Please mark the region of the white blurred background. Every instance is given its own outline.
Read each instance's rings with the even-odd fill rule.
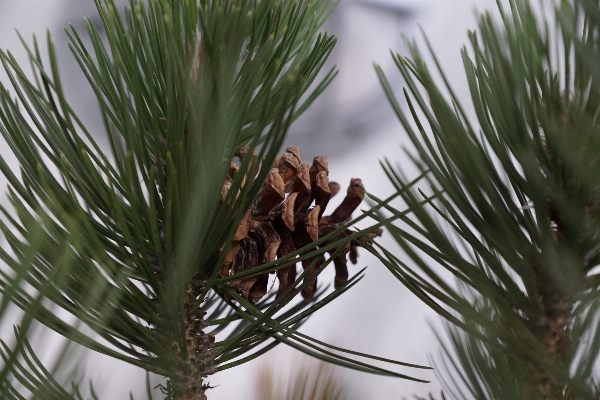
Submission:
[[[408,141],[386,100],[375,75],[373,63],[381,64],[397,90],[401,90],[402,82],[390,55],[390,50],[406,53],[402,35],[413,38],[426,53],[423,36],[418,27],[424,31],[459,97],[468,101],[468,92],[459,50],[467,41],[467,30],[476,28],[476,10],[496,10],[495,0],[343,0],[324,28],[340,36],[329,65],[337,64],[341,73],[314,107],[293,127],[287,143],[300,145],[305,159],[318,154],[328,155],[331,179],[339,182],[344,189],[352,176],[362,178],[367,190],[381,198],[393,192],[378,162],[387,157],[411,172],[411,166],[402,148]],[[437,358],[438,345],[428,321],[440,330],[439,319],[402,286],[383,266],[363,253],[358,266],[351,266],[351,273],[368,264],[366,277],[355,287],[309,320],[301,331],[325,341],[355,350],[412,363],[430,365],[430,357]],[[0,48],[8,49],[25,64],[26,58],[15,29],[29,42],[33,33],[44,43],[47,28],[52,32],[61,60],[62,76],[69,89],[69,97],[90,127],[97,127],[98,140],[102,142],[102,125],[95,111],[96,102],[68,52],[62,26],[71,22],[83,33],[83,15],[95,16],[93,0],[0,0]],[[259,359],[213,376],[208,380],[215,388],[209,391],[210,400],[253,399],[259,366],[272,363],[277,370],[293,369],[303,357],[282,345]],[[356,399],[372,400],[410,398],[414,394],[425,396],[429,391],[439,395],[440,385],[433,372],[396,368],[400,372],[432,381],[425,384],[349,371],[340,371]],[[132,367],[95,354],[87,356],[88,373],[102,399],[126,399],[130,390],[138,400],[144,397],[144,373]],[[0,141],[0,153],[17,168],[4,142]],[[321,283],[333,282],[332,271],[319,278]],[[0,71],[0,79],[6,84],[6,76]],[[384,234],[382,241],[391,246]],[[49,338],[46,346],[53,347]],[[0,202],[6,204],[5,195]],[[5,181],[0,177],[3,189]]]

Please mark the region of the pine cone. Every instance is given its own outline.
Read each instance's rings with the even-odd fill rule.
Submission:
[[[345,198],[330,216],[322,216],[329,201],[340,189],[339,184],[328,181],[328,165],[325,156],[314,157],[312,166],[302,161],[299,148],[295,146],[287,149],[284,155],[276,161],[275,168],[271,169],[266,182],[249,210],[245,214],[237,229],[234,239],[219,275],[226,276],[248,270],[286,255],[317,241],[321,237],[334,231],[342,224],[350,219],[353,212],[363,200],[365,190],[360,179],[352,179]],[[356,264],[358,242],[365,242],[382,233],[380,229],[347,245],[333,261],[336,271],[334,286],[338,288],[345,284],[348,278],[347,256],[349,252],[351,262]],[[268,274],[237,280],[231,283],[243,297],[254,303],[260,300],[267,292]],[[296,277],[296,264],[277,270],[277,276],[279,283],[278,297],[294,284]],[[305,278],[305,282],[309,282],[302,292],[304,298],[309,299],[313,297],[316,291],[317,279],[315,272],[310,272]],[[325,262],[324,256],[302,260],[302,265],[305,270],[315,263],[311,271],[315,271]],[[225,182],[222,195],[226,194],[234,174],[239,170],[238,165],[232,164],[231,172],[232,176]],[[351,234],[351,230],[346,230],[338,235],[337,239],[343,239]],[[246,156],[247,148],[237,153],[240,158]],[[313,251],[317,246],[307,248],[306,253]]]

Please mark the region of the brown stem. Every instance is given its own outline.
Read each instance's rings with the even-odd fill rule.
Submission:
[[[549,276],[536,269],[543,311],[543,315],[535,332],[537,337],[544,345],[552,360],[564,365],[565,355],[573,343],[570,324],[571,316],[571,303]],[[546,369],[536,363],[529,361],[526,365],[527,381],[525,387],[525,398],[535,400],[570,400],[573,398],[566,389],[564,382],[558,382],[552,378]]]
[[[204,382],[204,378],[213,373],[214,336],[204,333],[203,329],[208,325],[204,319],[206,312],[201,309],[196,299],[199,292],[203,285],[199,280],[195,280],[191,283],[186,297],[184,318],[186,349],[185,359],[179,360],[180,367],[177,376],[172,377],[177,400],[208,400],[205,391],[211,387]]]

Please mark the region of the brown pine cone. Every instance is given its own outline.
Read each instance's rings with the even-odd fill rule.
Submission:
[[[351,219],[351,215],[362,201],[365,191],[360,179],[352,179],[345,198],[331,215],[323,216],[330,198],[338,192],[340,187],[337,183],[328,181],[328,165],[325,156],[315,157],[311,166],[301,160],[301,154],[298,147],[292,146],[276,162],[259,194],[239,225],[232,244],[220,272],[220,276],[227,276],[253,268],[291,253],[316,241],[321,237],[336,230],[340,225]],[[268,273],[258,276],[236,280],[231,283],[243,297],[254,303],[258,301],[268,292]],[[349,252],[351,262],[356,263],[358,242],[352,241],[333,261],[336,271],[335,288],[341,287],[348,279],[347,256]],[[316,258],[308,258],[302,261],[302,266],[306,270],[314,263],[313,267],[304,280],[309,283],[302,292],[303,298],[310,299],[316,293],[317,279],[315,272],[325,261],[324,255]],[[277,270],[279,284],[278,297],[294,284],[296,277],[296,264]],[[367,241],[381,234],[381,230],[370,233],[359,241]],[[222,196],[224,197],[231,184],[232,175],[224,184]],[[351,230],[346,230],[338,235],[337,239],[343,239],[351,234]],[[231,174],[237,173],[239,167],[232,163]],[[248,149],[243,149],[237,154],[241,158],[246,155]],[[315,246],[307,248],[306,253],[316,250]]]

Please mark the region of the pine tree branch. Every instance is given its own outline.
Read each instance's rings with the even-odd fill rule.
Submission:
[[[411,58],[393,57],[406,82],[406,111],[379,67],[378,74],[393,107],[417,152],[410,156],[424,175],[423,184],[428,189],[411,189],[406,178],[387,162],[386,172],[411,212],[387,227],[412,262],[412,266],[382,248],[377,251],[383,262],[407,287],[458,328],[449,328],[455,352],[445,351],[451,362],[446,367],[459,375],[454,382],[456,398],[559,399],[596,398],[597,382],[588,375],[574,375],[571,370],[589,371],[587,364],[598,357],[597,347],[589,358],[581,359],[585,333],[594,329],[589,312],[597,316],[593,304],[599,295],[594,268],[598,265],[598,183],[597,140],[598,120],[597,65],[591,61],[597,50],[598,3],[593,1],[556,2],[559,25],[554,33],[551,24],[535,14],[527,0],[512,0],[509,12],[502,9],[500,26],[488,13],[480,17],[478,32],[470,33],[471,51],[463,50],[463,60],[477,121],[471,121],[441,70],[439,60],[432,56],[446,88],[439,86],[414,44],[409,43]],[[458,288],[445,280],[439,268],[455,276]],[[389,204],[384,207],[396,215],[400,212]]]

